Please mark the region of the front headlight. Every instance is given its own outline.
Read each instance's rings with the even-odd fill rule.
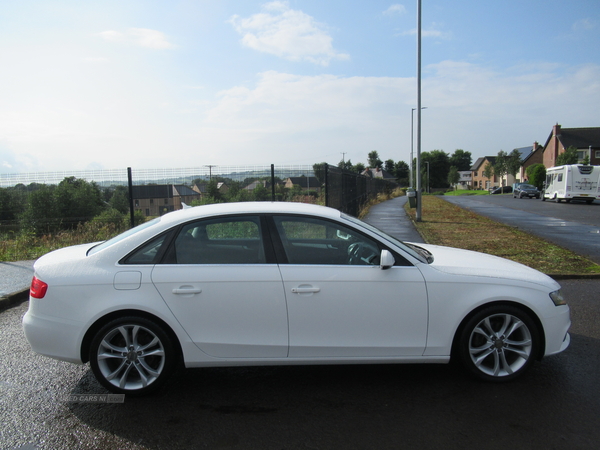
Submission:
[[[567,303],[560,290],[556,290],[558,291],[551,292],[549,295],[552,300],[556,306],[566,305]]]

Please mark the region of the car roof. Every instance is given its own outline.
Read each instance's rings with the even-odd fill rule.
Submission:
[[[340,212],[332,208],[311,204],[292,202],[237,202],[235,203],[222,203],[190,207],[168,213],[161,217],[161,224],[165,225],[200,218],[220,215],[237,214],[258,214],[262,213],[295,214],[299,214],[316,215],[333,219],[340,218]]]

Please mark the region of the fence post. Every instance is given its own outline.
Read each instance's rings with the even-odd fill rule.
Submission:
[[[274,202],[276,201],[275,192],[275,175],[274,164],[271,164],[271,186],[272,202]]]
[[[329,207],[329,176],[328,178],[329,172],[329,166],[326,162],[325,165],[325,171],[324,178],[325,184],[324,188],[325,190],[325,206]]]
[[[130,222],[131,228],[133,228],[135,224],[134,215],[134,204],[133,193],[132,172],[131,167],[127,167],[128,178],[129,200],[130,218]]]

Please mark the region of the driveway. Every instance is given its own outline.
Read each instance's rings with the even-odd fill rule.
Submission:
[[[516,199],[508,195],[457,196],[442,196],[444,200],[494,220],[522,230],[587,257],[600,265],[600,202],[595,202],[590,205],[578,202],[560,203],[530,199]]]

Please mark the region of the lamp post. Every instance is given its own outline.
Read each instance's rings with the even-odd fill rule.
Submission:
[[[420,173],[421,140],[421,59],[421,14],[422,0],[418,0],[417,3],[417,173]],[[420,175],[417,179],[416,193],[417,197],[416,219],[417,223],[422,221],[422,206],[421,185]]]
[[[411,141],[410,164],[410,170],[409,177],[410,179],[409,184],[411,188],[414,188],[414,181],[413,177],[414,165],[414,158],[413,154],[414,144],[413,145],[414,140],[413,136],[414,132],[414,111],[418,108],[412,108],[411,111]],[[427,107],[421,107],[421,109],[427,109]]]

